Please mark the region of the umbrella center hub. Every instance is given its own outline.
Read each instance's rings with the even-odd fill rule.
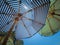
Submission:
[[[22,17],[22,14],[18,13],[17,18],[16,16],[15,21],[19,21]]]
[[[56,12],[49,12],[48,15],[49,18],[52,18],[55,13]]]
[[[18,17],[21,17],[23,15],[20,13],[18,13]]]

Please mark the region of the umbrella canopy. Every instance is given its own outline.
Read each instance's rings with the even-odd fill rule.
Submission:
[[[26,12],[27,14],[23,16],[22,20],[19,21],[17,25],[17,28],[15,33],[17,33],[15,34],[17,39],[21,39],[21,38],[27,38],[32,36],[35,34],[45,25],[45,20],[47,15],[47,16],[48,10],[49,9],[49,1],[47,1],[45,6],[45,2],[44,2],[45,0],[41,1],[39,0],[39,3],[38,3],[38,0],[37,0],[37,2],[35,0],[32,0],[32,1],[31,0],[27,0],[25,1],[25,0],[22,0],[23,3],[25,3],[23,5],[25,4],[27,6],[27,8],[30,8],[30,9],[26,9],[28,11]],[[21,8],[20,11],[22,12],[23,9],[22,9],[22,7]],[[28,3],[30,7],[28,7]],[[27,5],[26,2],[27,2]],[[31,2],[29,3],[29,2]],[[40,4],[40,3],[42,3]],[[48,4],[47,4],[48,3]]]
[[[9,32],[7,34],[9,35],[6,36],[6,40],[8,38],[11,32],[11,31],[15,31],[15,36],[16,34],[15,38],[21,40],[19,39],[31,37],[32,36],[40,30],[45,24],[46,17],[48,12],[50,1],[51,0],[42,0],[44,1],[40,0],[14,0],[16,1],[12,0],[14,1],[8,0],[1,0],[3,1],[0,0],[1,5],[0,6],[1,6],[0,13],[0,31],[5,32]]]
[[[60,7],[59,3],[60,5],[60,0],[51,0],[51,3],[48,15],[46,21],[46,25],[45,25],[43,29],[42,27],[42,31],[41,29],[39,33],[44,36],[50,36],[56,33],[60,30]]]

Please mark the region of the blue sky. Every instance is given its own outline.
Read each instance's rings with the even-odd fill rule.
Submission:
[[[60,32],[56,33],[55,35],[48,37],[44,37],[38,34],[38,33],[32,37],[27,39],[23,39],[24,41],[24,45],[60,45]]]

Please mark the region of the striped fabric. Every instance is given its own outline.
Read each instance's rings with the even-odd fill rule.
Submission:
[[[39,6],[44,5],[42,4],[50,3],[50,1],[48,0],[25,0],[28,5],[33,8]]]
[[[2,0],[2,1],[0,0],[0,31],[5,32],[6,31],[6,32],[9,31],[9,30],[13,23],[13,21],[17,15],[16,14],[18,13],[18,9],[20,7],[20,12],[19,13],[22,13],[23,15],[22,16],[24,16],[22,17],[22,20],[20,20],[17,24],[16,28],[17,27],[17,29],[15,29],[15,26],[13,30],[15,31],[15,34],[16,36],[15,37],[16,37],[16,39],[22,39],[22,38],[27,38],[32,36],[35,34],[45,25],[45,20],[46,20],[47,14],[48,13],[49,5],[50,5],[50,0],[21,0],[21,1],[19,1],[19,3],[18,3],[18,0]],[[27,8],[26,10],[25,8]],[[26,12],[27,12],[27,13]],[[26,14],[25,13],[26,13]],[[25,15],[24,15],[25,14]]]
[[[7,3],[5,2],[7,1],[0,0],[0,5],[1,3],[0,8],[0,31],[3,31],[3,28],[7,25],[12,22],[12,18],[15,13],[16,13],[15,10],[14,11],[12,7],[9,7],[11,6]]]

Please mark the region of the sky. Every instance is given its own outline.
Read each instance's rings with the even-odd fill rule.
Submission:
[[[24,45],[60,45],[60,32],[56,33],[55,35],[48,37],[44,37],[37,33],[37,34],[32,37],[27,39],[23,39],[24,41]]]

